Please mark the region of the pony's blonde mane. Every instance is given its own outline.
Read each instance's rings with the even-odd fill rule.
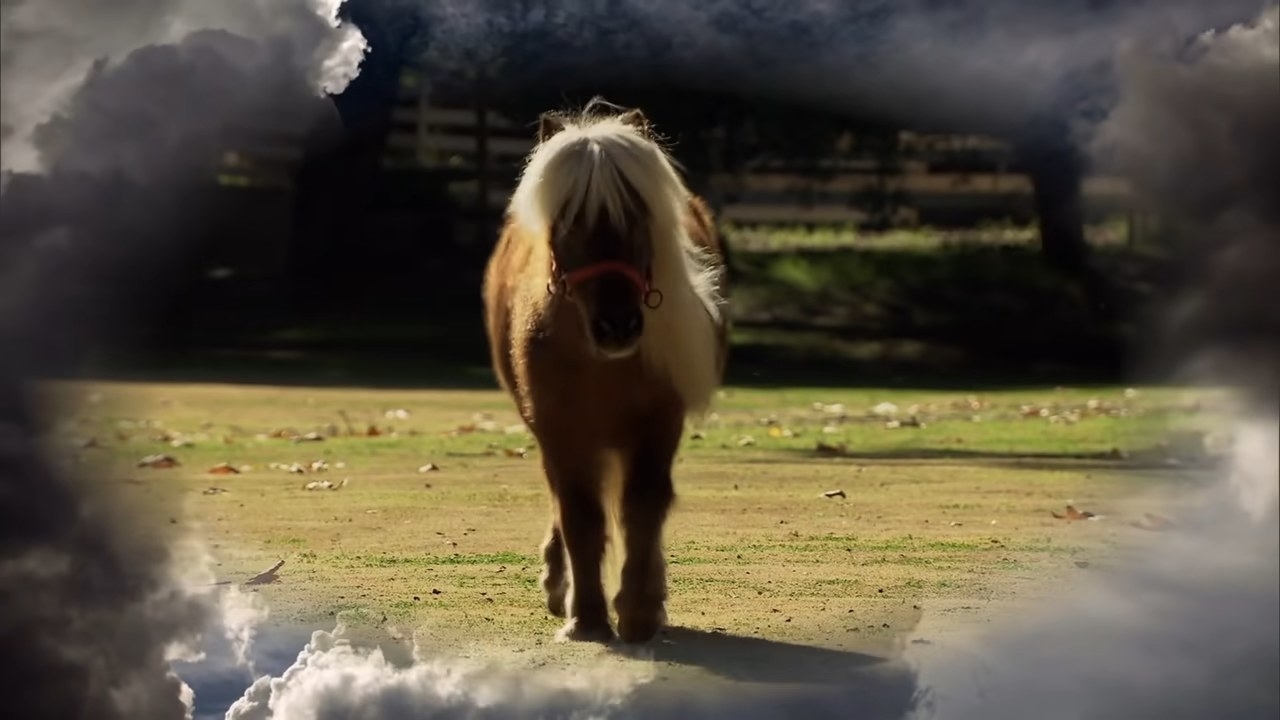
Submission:
[[[691,196],[668,153],[642,130],[622,121],[618,115],[584,115],[564,121],[563,129],[538,145],[530,155],[508,207],[509,218],[544,239],[554,224],[565,219],[594,218],[601,212],[621,229],[639,210],[650,229],[653,246],[653,285],[665,295],[661,307],[648,312],[640,352],[649,367],[667,376],[691,413],[705,412],[718,385],[718,328],[724,321],[724,301],[720,288],[720,267],[704,249],[693,242],[686,231],[685,220]]]

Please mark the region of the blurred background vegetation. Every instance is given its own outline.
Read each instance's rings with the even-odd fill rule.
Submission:
[[[1122,180],[1092,174],[1054,117],[996,133],[889,122],[880,117],[683,87],[668,76],[558,72],[553,38],[527,58],[467,55],[426,41],[425,14],[352,0],[343,10],[369,38],[371,49],[360,76],[335,101],[338,119],[305,131],[257,127],[228,135],[211,160],[205,188],[214,222],[192,229],[192,252],[171,273],[172,301],[153,311],[139,357],[84,357],[95,373],[132,371],[188,378],[383,384],[491,385],[480,314],[480,276],[521,162],[531,148],[538,112],[582,104],[595,95],[644,110],[685,168],[691,186],[712,203],[731,251],[734,333],[730,381],[743,384],[837,383],[1057,382],[1116,379],[1129,349],[1147,340],[1147,313],[1159,306],[1161,282],[1168,276],[1168,233],[1138,208]]]

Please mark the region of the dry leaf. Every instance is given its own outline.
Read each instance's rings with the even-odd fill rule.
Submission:
[[[423,473],[436,472],[440,470],[439,466],[433,463],[428,463],[423,465],[418,468],[418,473]]]
[[[228,463],[224,462],[211,467],[207,472],[210,474],[220,475],[239,474],[240,470]]]
[[[371,424],[367,426],[364,435],[367,437],[375,437],[379,436],[383,434],[382,431],[375,425]]]
[[[311,472],[318,472],[327,471],[329,467],[328,463],[321,459],[310,462],[309,468]]]
[[[842,489],[833,490],[824,492],[823,496],[827,498],[847,498],[846,493]]]
[[[528,450],[522,446],[517,448],[504,448],[503,452],[507,457],[523,459],[527,457]]]
[[[1066,505],[1064,513],[1061,514],[1055,511],[1051,511],[1052,516],[1058,519],[1064,519],[1070,521],[1084,520],[1096,517],[1093,512],[1079,510],[1072,505]]]
[[[303,487],[304,490],[337,490],[346,486],[348,482],[349,478],[344,478],[339,484],[329,480],[317,481],[313,481],[306,483]]]
[[[410,412],[405,409],[396,409],[392,410],[387,410],[384,414],[385,419],[394,419],[405,420],[410,417]]]
[[[305,434],[293,437],[293,442],[315,442],[324,441],[324,436],[317,432],[309,432]]]
[[[756,441],[753,437],[749,435],[744,436],[740,437],[737,443],[739,447],[745,447],[749,446],[754,445]]]
[[[172,456],[160,454],[153,454],[145,457],[138,463],[138,467],[157,468],[157,469],[178,467],[181,464]]]
[[[277,563],[267,570],[245,581],[242,585],[255,585],[270,584],[274,582],[278,579],[278,572],[285,562],[282,558]]]
[[[272,431],[268,435],[268,437],[276,439],[291,439],[297,437],[298,433],[291,428],[283,428]]]
[[[202,491],[202,494],[207,495],[215,495],[227,493],[228,491],[227,489],[219,487],[212,487],[212,486]]]
[[[822,456],[840,456],[847,453],[847,446],[844,444],[835,445],[822,442],[818,442],[815,446],[815,454]]]
[[[894,403],[888,402],[881,402],[873,407],[871,411],[874,415],[883,417],[896,415],[898,408]]]

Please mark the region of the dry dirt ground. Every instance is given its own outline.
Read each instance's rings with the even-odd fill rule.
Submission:
[[[676,472],[678,501],[667,530],[672,631],[650,651],[661,662],[731,679],[801,682],[826,667],[886,654],[910,632],[926,638],[966,623],[999,621],[999,608],[1052,595],[1077,576],[1105,563],[1131,539],[1152,538],[1152,496],[1204,480],[1198,468],[1213,446],[1212,394],[1166,388],[1033,388],[979,393],[924,390],[725,389],[713,416],[689,431]],[[499,656],[533,665],[596,657],[601,650],[551,641],[559,622],[544,611],[535,556],[548,519],[548,504],[535,445],[503,395],[493,392],[89,383],[51,386],[59,401],[49,440],[56,454],[137,504],[139,523],[153,522],[202,536],[218,561],[219,579],[240,582],[283,560],[274,581],[251,588],[269,602],[272,624],[331,628],[338,619],[380,638],[412,638],[454,654]],[[177,467],[141,467],[141,460],[156,453],[173,457]],[[1078,520],[1056,518],[1068,504],[1101,517]]]

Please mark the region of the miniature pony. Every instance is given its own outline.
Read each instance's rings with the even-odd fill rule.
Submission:
[[[487,264],[483,290],[488,338],[495,372],[537,440],[552,498],[551,523],[542,547],[542,584],[550,613],[567,619],[559,638],[607,642],[613,638],[601,571],[611,517],[617,523],[623,552],[620,585],[614,601],[618,636],[627,643],[650,640],[666,622],[666,571],[661,535],[674,496],[672,468],[687,417],[705,413],[722,379],[727,349],[726,289],[721,247],[708,206],[689,190],[640,109],[624,111],[596,100],[577,115],[546,113],[540,117],[537,144],[510,199],[502,234]]]

